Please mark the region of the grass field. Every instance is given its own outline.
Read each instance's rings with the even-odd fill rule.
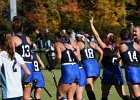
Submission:
[[[45,76],[46,87],[50,92],[51,93],[53,97],[51,98],[44,92],[46,91],[43,91],[42,98],[42,100],[56,100],[55,95],[56,97],[56,89],[53,81],[52,74],[46,70],[43,70],[44,78]],[[101,80],[99,79],[97,79],[96,83],[94,85],[94,89],[97,100],[100,100],[101,98],[101,87],[100,89],[101,85]],[[121,100],[121,99],[118,95],[114,87],[113,85],[110,91],[111,92],[111,96],[110,94],[108,100]],[[60,74],[60,70],[54,70],[56,78],[57,78],[57,82],[58,81],[61,73]],[[84,89],[83,98],[86,100],[88,100],[85,90]],[[126,83],[125,85],[125,89],[127,94],[128,94],[128,89]],[[102,70],[101,71],[102,73]]]
[[[42,98],[42,100],[56,100],[56,89],[53,79],[52,74],[47,70],[42,70],[43,74],[44,74],[45,82],[46,89],[49,91],[52,96],[51,98],[49,97],[47,93],[43,90],[43,92],[41,96]],[[100,89],[101,85],[101,80],[99,79],[97,79],[96,83],[94,85],[94,89],[97,100],[100,100],[101,98],[101,87]],[[111,96],[110,94],[108,100],[121,100],[121,99],[118,95],[114,87],[113,85],[110,91],[111,92]],[[60,74],[61,74],[59,69],[57,70],[58,69],[54,70],[57,81],[59,80]],[[85,90],[84,89],[83,98],[86,100],[88,100]],[[127,94],[128,94],[128,91],[126,83],[125,85],[125,89]],[[0,100],[1,100],[1,95],[0,96]],[[124,68],[123,71],[124,73]],[[1,90],[0,93],[1,94]],[[102,70],[101,71],[102,73]]]
[[[52,74],[47,70],[42,70],[44,76],[45,82],[45,86],[48,91],[49,91],[52,96],[51,98],[49,97],[47,93],[43,90],[43,92],[41,96],[41,99],[44,100],[56,100],[56,88],[54,83]],[[98,78],[94,85],[94,89],[96,97],[97,100],[101,100],[101,82],[100,78]],[[122,100],[118,95],[118,94],[115,89],[113,85],[110,91],[111,93],[112,94],[108,96],[108,100]],[[60,77],[61,73],[59,69],[56,69],[54,70],[57,81],[57,83]],[[41,57],[45,65],[47,65],[46,59],[44,55],[41,56]],[[84,89],[83,98],[86,100],[88,100],[85,90]],[[129,94],[128,89],[126,84],[125,83],[125,88],[126,94]],[[58,63],[58,66],[55,67],[58,68],[60,67]],[[0,95],[0,100],[2,99],[1,96],[3,95]],[[102,68],[101,70],[101,75],[102,73]],[[123,72],[124,74],[124,70],[123,68]],[[0,90],[0,94],[2,94],[1,92]]]

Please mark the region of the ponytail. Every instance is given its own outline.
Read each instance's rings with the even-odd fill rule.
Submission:
[[[12,44],[11,37],[12,35],[9,33],[5,31],[4,31],[0,33],[0,49],[6,51],[7,51],[9,58],[13,59],[14,53],[13,42]]]

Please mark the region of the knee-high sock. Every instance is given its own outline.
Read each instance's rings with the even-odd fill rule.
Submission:
[[[101,98],[101,100],[109,100],[106,98]]]
[[[121,98],[124,100],[133,100],[127,95],[125,95]]]
[[[140,96],[138,97],[136,97],[135,100],[140,100]]]
[[[87,92],[87,97],[88,95],[89,100],[96,100],[96,98],[94,92],[90,90],[87,90],[89,91],[85,91]]]

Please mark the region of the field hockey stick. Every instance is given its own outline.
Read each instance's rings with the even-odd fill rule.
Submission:
[[[132,22],[131,25],[131,34],[133,34],[134,26]]]
[[[43,88],[45,91],[49,96],[49,97],[53,97],[52,96],[49,92],[44,86]]]
[[[57,90],[57,83],[54,71],[52,69],[51,72],[52,76],[53,74],[53,79]]]
[[[54,67],[53,66],[49,58],[49,54],[48,54],[50,50],[45,50],[47,51],[35,51],[33,52],[40,53],[45,53],[46,58],[48,63],[48,68],[47,68],[51,73],[53,77],[54,82],[57,89],[57,83],[54,71],[53,70]]]
[[[36,83],[37,85],[38,80],[35,79],[33,82],[33,84],[32,88],[35,89],[36,87]],[[48,90],[44,87],[43,88],[45,91],[49,96],[50,97],[52,97]]]
[[[130,30],[131,32],[131,38],[133,39],[134,34],[133,33],[135,27],[134,26],[132,22],[131,24]]]
[[[45,53],[45,50],[33,50],[33,52],[40,53]]]
[[[51,73],[53,77],[54,82],[57,89],[57,83],[55,75],[53,69],[54,69],[54,65],[53,67],[51,60],[48,58],[50,58],[49,54],[49,50],[46,50],[45,53],[48,64],[48,69]]]

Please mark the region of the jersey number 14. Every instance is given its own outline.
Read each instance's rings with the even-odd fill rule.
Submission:
[[[128,52],[129,58],[131,62],[134,62],[134,59],[137,63],[138,59],[137,58],[136,51],[130,52],[129,50]]]

